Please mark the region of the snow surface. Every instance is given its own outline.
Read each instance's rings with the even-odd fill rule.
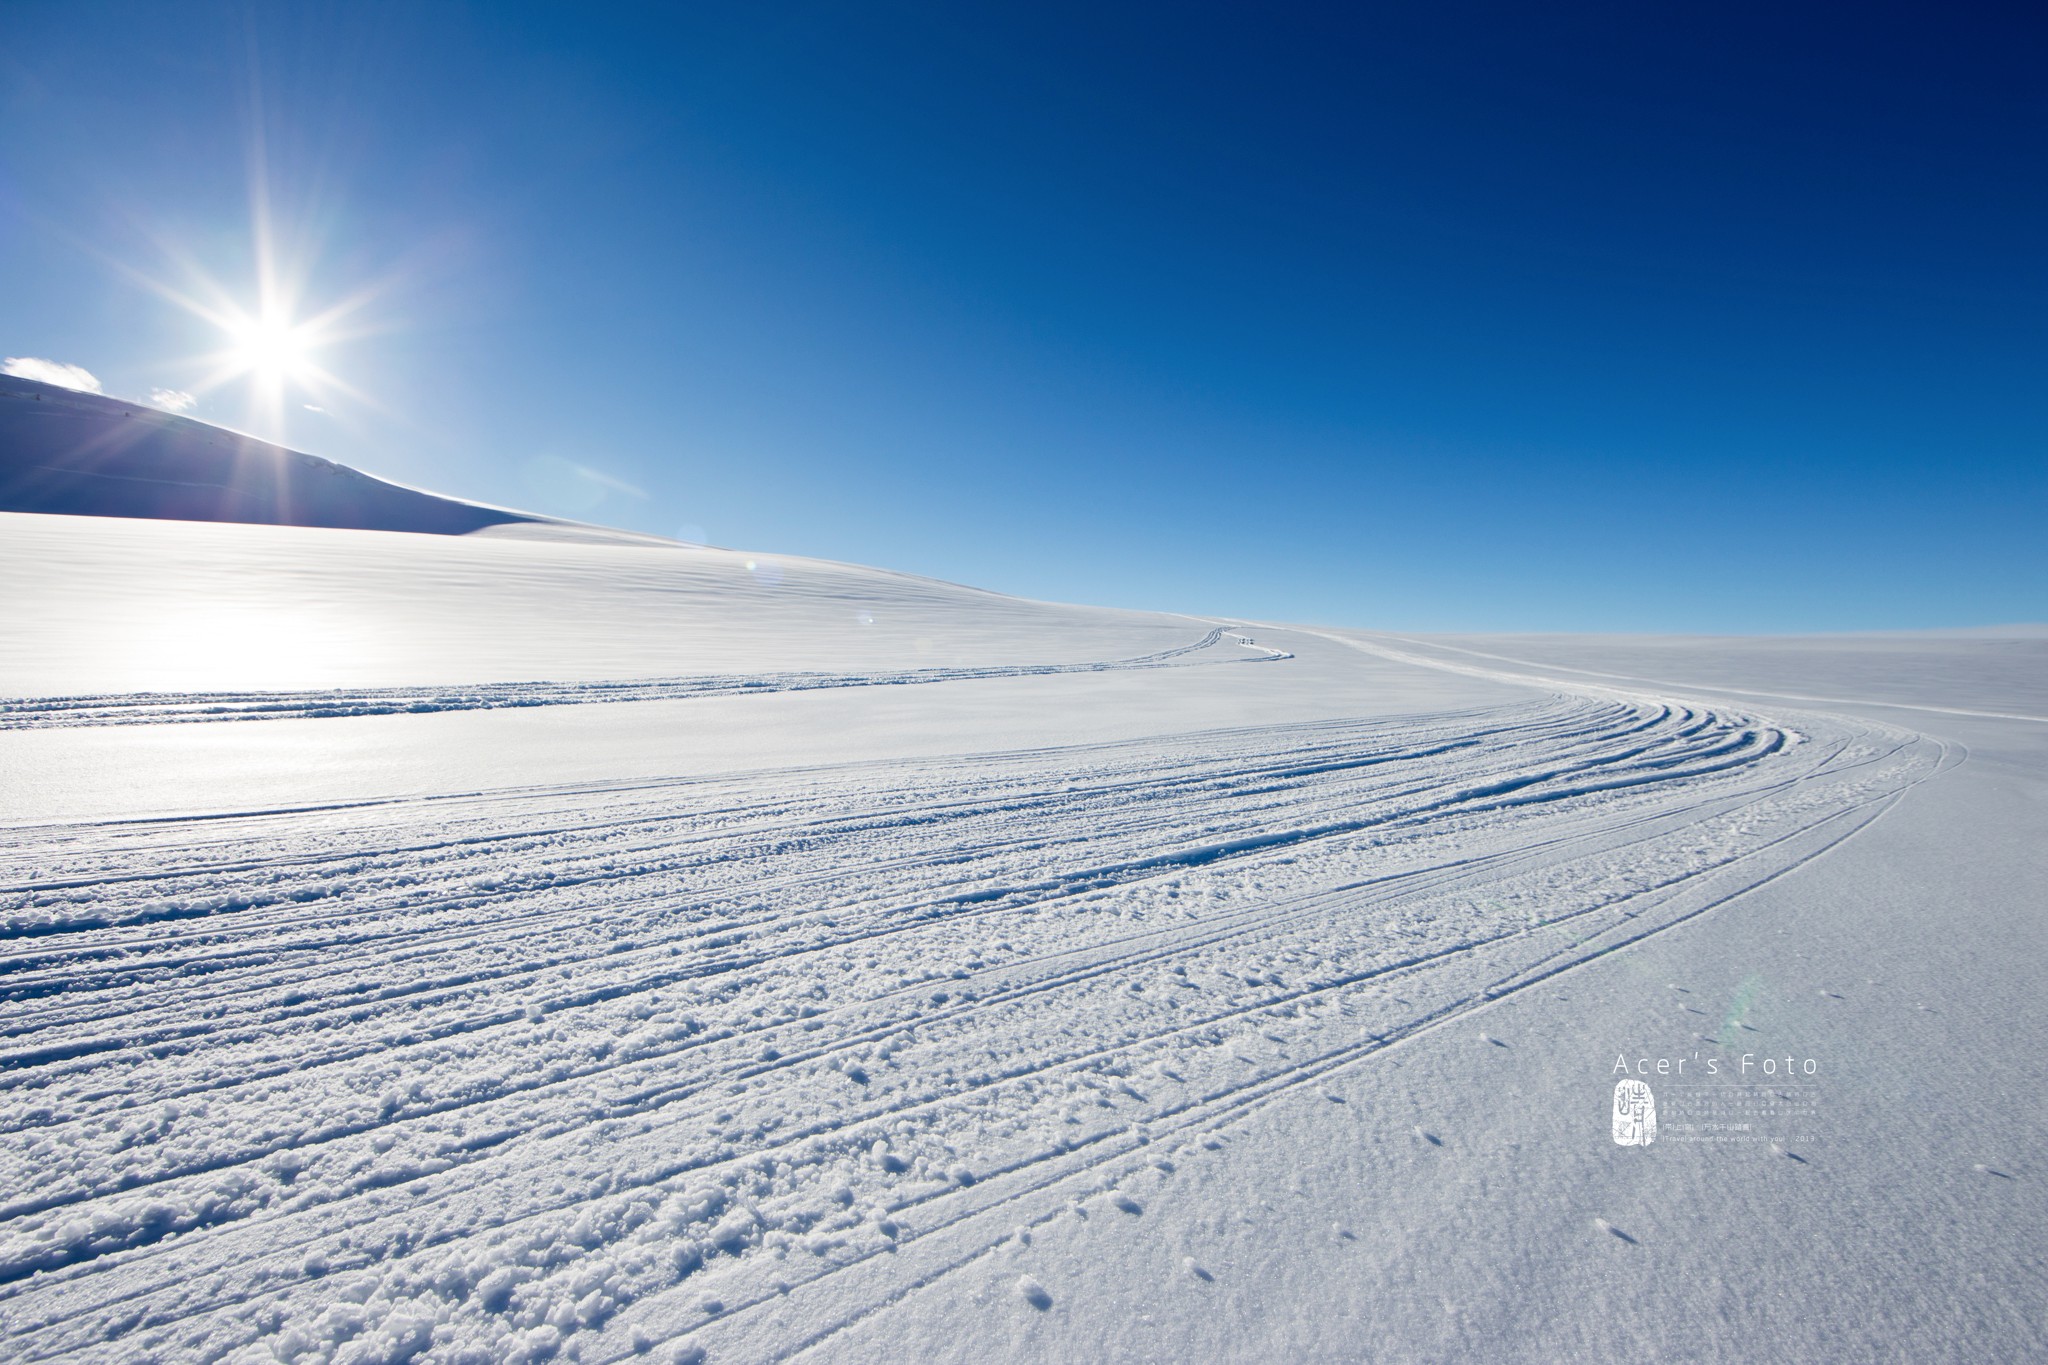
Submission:
[[[10,1358],[316,1360],[2025,1359],[2043,1356],[2042,866],[2048,641],[2031,637],[1783,642],[1415,639],[1037,604],[870,569],[674,546],[0,515],[0,918],[7,1028],[0,1045],[0,1340]],[[1822,1111],[1796,1144],[1617,1146],[1608,1133],[1614,1054],[1758,1056],[1783,1048],[1822,1064]]]

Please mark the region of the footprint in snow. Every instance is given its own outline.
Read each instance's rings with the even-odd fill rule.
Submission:
[[[1112,1197],[1111,1201],[1114,1207],[1127,1214],[1134,1215],[1141,1215],[1144,1211],[1143,1206],[1137,1201],[1126,1195],[1119,1194]]]
[[[1015,1283],[1016,1292],[1031,1306],[1040,1311],[1047,1311],[1052,1305],[1052,1297],[1040,1282],[1028,1275],[1023,1275]]]

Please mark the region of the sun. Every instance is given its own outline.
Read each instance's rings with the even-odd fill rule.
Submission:
[[[229,305],[205,313],[223,335],[224,347],[214,355],[215,370],[201,385],[202,390],[239,379],[247,381],[252,402],[251,415],[266,433],[281,438],[288,396],[301,393],[319,396],[325,390],[344,387],[320,364],[319,350],[333,339],[331,314],[304,320],[295,315],[289,293],[266,287],[258,307],[252,311]]]
[[[229,336],[228,365],[267,384],[304,383],[319,373],[310,354],[317,340],[311,330],[274,311],[258,316],[229,318],[224,329]]]
[[[245,383],[250,401],[249,418],[256,433],[271,439],[283,439],[285,412],[301,398],[317,401],[323,410],[334,394],[345,394],[368,403],[368,397],[338,378],[323,364],[325,349],[365,334],[363,328],[346,329],[341,321],[368,300],[368,291],[308,317],[296,308],[297,287],[281,287],[267,268],[259,281],[254,308],[245,305],[212,279],[198,275],[199,288],[190,294],[145,281],[158,292],[218,329],[219,349],[194,358],[210,369],[191,389],[199,395],[238,381]]]
[[[203,260],[188,241],[149,232],[167,270],[150,271],[115,258],[108,262],[136,283],[210,327],[212,347],[181,358],[183,364],[204,368],[195,380],[176,386],[198,398],[229,386],[247,395],[246,431],[281,444],[288,440],[287,415],[305,408],[330,422],[335,398],[348,399],[347,408],[384,410],[373,397],[337,376],[329,366],[369,338],[392,330],[397,324],[388,314],[379,319],[377,304],[388,292],[403,285],[412,267],[395,262],[376,278],[359,278],[352,289],[335,290],[336,279],[316,284],[317,259],[330,226],[308,211],[279,218],[273,209],[270,167],[259,108],[248,133],[249,223],[245,254],[235,251],[236,265],[251,272],[239,287]],[[235,240],[221,234],[216,250],[232,251]]]
[[[337,395],[376,408],[370,397],[338,377],[328,368],[328,352],[386,329],[366,322],[360,312],[391,283],[389,279],[368,285],[320,310],[300,307],[308,291],[309,269],[280,261],[264,215],[258,214],[253,232],[257,268],[252,290],[235,291],[196,263],[188,253],[166,242],[166,253],[187,277],[183,287],[159,281],[136,269],[126,272],[139,283],[211,326],[218,338],[216,348],[188,358],[207,371],[186,388],[200,396],[233,384],[248,396],[248,431],[265,439],[286,440],[286,413],[303,406],[325,413]]]

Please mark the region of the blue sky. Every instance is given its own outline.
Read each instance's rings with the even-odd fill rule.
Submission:
[[[195,413],[441,491],[730,545],[867,562],[1039,597],[1389,628],[1729,631],[1908,628],[2048,619],[2048,100],[2048,23],[2024,7],[1868,7],[1388,6],[1373,13],[1203,5],[127,6],[16,1],[0,11],[0,352],[82,365],[120,395],[197,392]],[[313,358],[334,377],[264,417],[241,379],[202,391],[220,333],[152,287],[208,281],[253,309],[252,185],[260,184],[301,316],[362,300]]]

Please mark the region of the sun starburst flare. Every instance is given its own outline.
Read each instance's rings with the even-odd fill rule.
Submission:
[[[121,262],[111,262],[137,283],[218,331],[219,346],[186,359],[199,375],[178,390],[193,400],[246,381],[248,400],[246,423],[255,434],[284,441],[286,413],[298,407],[324,413],[338,396],[375,408],[380,405],[329,369],[325,357],[334,347],[384,331],[365,310],[395,282],[395,274],[363,286],[322,307],[308,307],[321,233],[312,219],[281,237],[273,220],[267,158],[260,129],[252,137],[250,153],[249,285],[236,289],[179,242],[150,233],[169,266],[169,281]]]
[[[279,288],[268,280],[258,291],[260,301],[253,310],[242,307],[216,282],[193,271],[199,289],[191,293],[155,285],[157,291],[220,330],[223,346],[197,359],[208,369],[192,390],[200,396],[242,380],[248,380],[253,423],[280,437],[290,397],[324,404],[339,392],[361,400],[364,396],[321,363],[321,351],[364,332],[342,325],[369,297],[368,290],[310,317],[301,317],[294,306],[296,290]]]

